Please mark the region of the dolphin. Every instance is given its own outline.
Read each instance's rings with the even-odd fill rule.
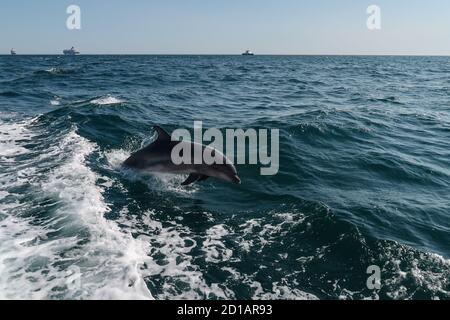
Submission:
[[[132,154],[123,164],[125,167],[142,171],[173,174],[189,174],[188,178],[181,185],[189,185],[196,182],[200,182],[212,177],[239,185],[242,182],[238,176],[236,168],[228,158],[218,150],[201,144],[202,152],[208,150],[215,160],[213,164],[206,164],[203,160],[201,164],[194,164],[194,146],[199,144],[194,143],[187,141],[172,141],[171,137],[165,130],[158,126],[154,127],[158,135],[156,140],[148,146]],[[186,144],[180,147],[192,148],[190,164],[174,164],[171,157],[173,148],[180,144]]]

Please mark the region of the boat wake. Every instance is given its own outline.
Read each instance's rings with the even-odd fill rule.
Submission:
[[[123,100],[110,95],[107,96],[98,98],[97,98],[90,101],[90,103],[101,106],[114,105],[124,104],[126,102]]]
[[[149,259],[147,255],[148,245],[120,229],[116,223],[103,217],[110,210],[103,196],[104,189],[96,183],[100,177],[88,167],[88,157],[96,151],[96,146],[77,134],[75,128],[62,136],[50,146],[46,153],[36,154],[34,148],[27,149],[24,145],[30,142],[31,136],[41,134],[30,129],[31,121],[18,124],[0,124],[1,146],[13,151],[8,154],[6,163],[8,170],[1,175],[1,226],[0,240],[2,244],[0,251],[0,299],[55,299],[59,298],[82,299],[152,299],[151,295],[139,273],[139,267]],[[6,135],[5,131],[10,132],[12,126],[17,136]],[[14,278],[14,287],[10,284]]]

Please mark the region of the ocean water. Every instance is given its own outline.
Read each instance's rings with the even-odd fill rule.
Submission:
[[[1,56],[0,61],[0,299],[266,299],[450,299],[450,58],[443,57],[205,56]],[[179,128],[192,129],[194,120],[202,120],[205,128],[280,128],[280,170],[277,176],[260,176],[258,166],[236,166],[243,183],[239,187],[212,179],[192,186],[181,187],[184,176],[142,175],[120,167],[129,154],[154,139],[153,125],[158,124],[170,131]],[[381,288],[373,291],[367,287],[367,268],[373,264],[381,269]]]

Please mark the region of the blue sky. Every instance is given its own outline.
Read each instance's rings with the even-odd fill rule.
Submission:
[[[62,49],[75,45],[84,53],[147,53],[162,54],[167,53],[192,54],[238,54],[247,49],[263,54],[428,54],[450,55],[450,1],[446,0],[318,0],[314,1],[292,0],[76,0],[69,1],[56,0],[0,0],[0,53],[9,53],[10,48],[14,48],[20,53],[60,53]],[[378,31],[369,31],[366,26],[366,8],[373,3],[381,7],[382,29]],[[81,6],[81,30],[71,31],[66,28],[66,9],[71,3]]]

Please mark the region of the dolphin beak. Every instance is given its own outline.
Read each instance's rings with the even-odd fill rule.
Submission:
[[[241,184],[241,179],[236,175],[232,178],[232,182],[236,184]]]

